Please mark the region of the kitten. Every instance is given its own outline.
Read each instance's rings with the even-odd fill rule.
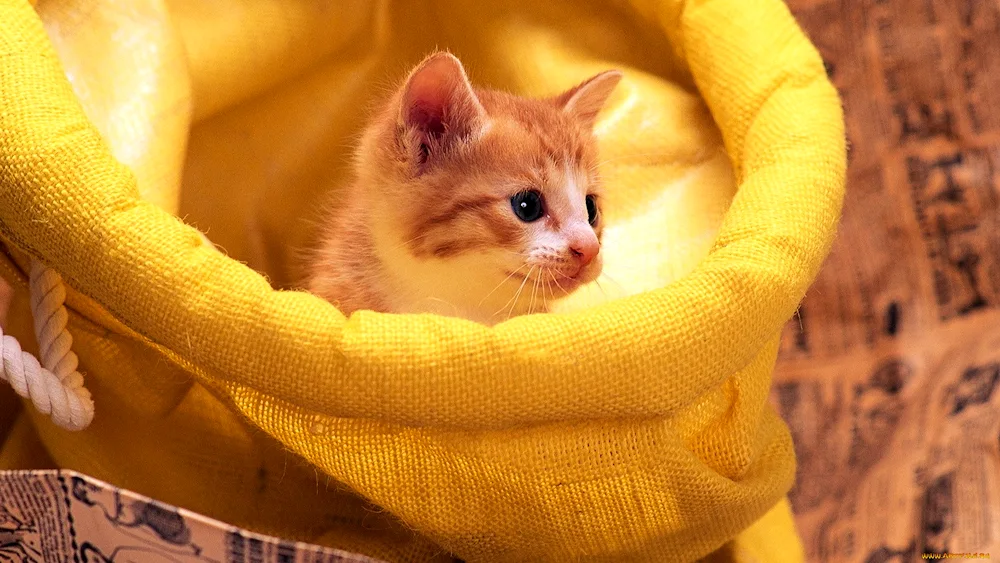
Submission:
[[[548,303],[597,278],[601,271],[600,241],[602,226],[596,144],[591,132],[597,116],[622,76],[619,71],[606,71],[553,98],[537,100],[472,87],[459,60],[449,53],[436,53],[419,64],[363,134],[356,158],[356,180],[341,204],[322,221],[325,228],[309,267],[308,290],[336,304],[346,314],[362,309],[398,313],[437,313],[492,324],[515,315],[547,311]]]

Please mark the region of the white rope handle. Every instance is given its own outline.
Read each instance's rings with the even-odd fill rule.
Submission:
[[[72,351],[72,337],[66,329],[68,314],[64,306],[66,294],[65,287],[58,273],[33,259],[29,279],[30,305],[42,363],[29,353],[23,351],[14,337],[0,333],[0,352],[3,362],[0,378],[7,381],[20,396],[30,399],[36,408],[44,414],[49,414],[56,425],[69,430],[82,430],[90,424],[94,415],[94,405],[89,392],[83,385],[83,376],[77,371],[78,358]]]

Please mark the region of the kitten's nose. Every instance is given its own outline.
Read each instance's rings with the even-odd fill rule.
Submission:
[[[577,275],[581,271],[596,257],[600,250],[600,244],[595,233],[589,229],[584,232],[574,237],[570,242],[570,249],[571,253],[578,263]]]

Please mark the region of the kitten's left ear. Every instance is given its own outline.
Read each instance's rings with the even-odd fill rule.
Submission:
[[[468,134],[485,119],[486,114],[469,81],[463,66],[455,56],[445,52],[439,52],[427,58],[411,72],[403,88],[400,104],[400,119],[405,124],[416,128],[428,139],[449,140],[440,138],[447,136],[452,137]]]
[[[623,76],[622,72],[615,70],[609,70],[596,75],[556,97],[553,101],[566,112],[570,114],[579,121],[587,128],[591,128],[595,124],[597,116],[607,101],[613,91]]]

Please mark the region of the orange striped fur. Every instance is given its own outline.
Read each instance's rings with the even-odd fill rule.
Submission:
[[[310,266],[309,290],[336,304],[346,314],[363,309],[400,313],[428,312],[462,317],[489,324],[517,315],[546,311],[549,303],[597,277],[601,270],[600,241],[602,222],[599,212],[591,225],[586,198],[592,196],[599,210],[601,184],[597,172],[597,148],[591,131],[596,117],[622,75],[615,70],[602,73],[560,95],[540,101],[472,87],[459,60],[448,53],[436,53],[418,65],[364,133],[356,157],[356,179],[344,203],[330,211]],[[529,222],[515,213],[512,197],[531,191],[540,194],[541,216]],[[530,194],[526,209],[532,210]]]

